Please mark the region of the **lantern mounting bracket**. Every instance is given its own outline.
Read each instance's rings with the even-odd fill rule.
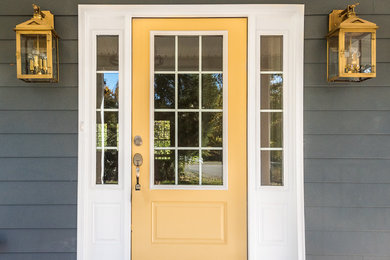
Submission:
[[[32,4],[34,11],[34,16],[32,17],[41,19],[45,18],[45,14],[42,12],[41,11],[39,6],[35,4]]]

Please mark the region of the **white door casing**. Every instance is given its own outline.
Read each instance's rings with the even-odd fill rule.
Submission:
[[[285,260],[305,260],[303,176],[303,51],[304,5],[79,5],[79,130],[78,159],[78,201],[77,260],[130,259],[131,255],[131,139],[131,48],[132,37],[131,20],[136,17],[248,17],[248,106],[247,110],[248,148],[248,259]],[[284,112],[284,163],[285,187],[268,187],[260,186],[259,133],[260,45],[260,35],[283,35]],[[96,35],[119,35],[119,79],[120,85],[119,112],[119,185],[95,185],[96,124],[95,117],[96,82]]]

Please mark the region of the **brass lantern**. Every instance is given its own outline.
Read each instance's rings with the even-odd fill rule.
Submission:
[[[50,11],[41,11],[39,6],[33,4],[34,12],[33,18],[16,26],[14,30],[16,31],[16,48],[17,70],[17,78],[29,82],[58,82],[59,70],[58,45],[58,36],[54,29],[54,18]]]
[[[376,77],[376,31],[378,27],[376,24],[362,19],[356,16],[355,7],[359,4],[350,5],[344,10],[333,10],[329,15],[329,32],[327,36],[327,79],[331,82],[359,82],[367,79]]]

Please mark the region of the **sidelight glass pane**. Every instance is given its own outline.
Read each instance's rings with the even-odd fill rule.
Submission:
[[[97,76],[97,95],[96,106],[97,110],[102,108],[102,104],[104,104],[104,108],[118,108],[119,88],[119,74],[117,73],[98,73]]]
[[[281,148],[283,145],[282,133],[283,131],[283,113],[281,112],[262,112],[261,115],[261,147],[267,148],[271,147],[272,148]]]
[[[262,74],[261,77],[261,109],[282,109],[283,105],[283,78],[282,74]]]
[[[97,37],[97,71],[118,71],[118,51],[119,47],[118,42],[118,36],[100,35],[98,36]]]
[[[154,153],[154,184],[159,185],[170,185],[175,184],[175,151],[173,150],[155,150]]]
[[[187,185],[198,185],[199,183],[199,151],[197,150],[179,150],[178,153],[179,158],[178,159],[178,184]]]
[[[223,37],[221,36],[202,36],[202,70],[205,71],[222,71],[223,67],[222,68],[223,44]]]
[[[283,152],[281,151],[261,151],[261,184],[264,186],[283,186]]]
[[[223,74],[219,73],[215,73],[217,74],[203,74],[202,77],[202,108],[207,109],[222,109],[223,107]]]
[[[174,147],[175,145],[175,113],[173,112],[155,112],[154,115],[154,146],[157,147]]]
[[[178,70],[181,71],[198,71],[199,69],[199,36],[178,36]]]
[[[221,150],[203,150],[202,153],[202,184],[205,185],[223,185],[223,151]]]
[[[221,112],[203,112],[202,115],[202,147],[222,147],[223,124],[223,113]]]
[[[195,112],[179,112],[178,115],[178,146],[181,147],[198,147],[199,145],[199,113]]]
[[[104,154],[101,149],[98,149],[96,153],[96,184],[118,184],[118,151],[113,149],[108,150],[108,149],[104,150]]]
[[[96,137],[97,147],[118,147],[118,130],[119,132],[118,125],[118,113],[116,112],[104,112],[100,111],[96,113]],[[104,121],[103,125],[102,121]]]
[[[272,35],[273,36],[261,36],[261,71],[282,71],[283,69],[283,36],[277,35],[276,36]]]
[[[178,77],[178,106],[181,110],[181,108],[194,109],[199,108],[199,75],[197,74],[179,74]]]
[[[155,71],[174,71],[175,69],[175,37],[173,36],[155,36],[154,41],[154,67]]]
[[[156,109],[169,108],[174,108],[175,106],[175,75],[173,74],[155,74],[154,77],[154,105]]]

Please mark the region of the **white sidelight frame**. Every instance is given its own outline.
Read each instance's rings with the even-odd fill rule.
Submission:
[[[303,81],[304,5],[238,5],[79,5],[79,106],[78,187],[77,260],[126,260],[131,259],[131,147],[132,140],[131,127],[131,110],[132,32],[131,23],[133,18],[140,17],[150,18],[189,17],[207,18],[218,17],[244,17],[248,18],[247,101],[247,143],[248,241],[248,260],[305,260],[304,204],[303,189]],[[260,170],[258,152],[259,128],[258,115],[260,87],[259,79],[260,35],[284,35],[284,107],[284,168],[290,170],[284,173],[285,187],[261,187],[259,183]],[[119,78],[120,82],[119,133],[119,185],[94,185],[95,171],[95,140],[96,60],[96,36],[101,34],[110,35],[119,35]],[[116,219],[114,227],[116,232],[99,224],[105,224],[107,219]]]

